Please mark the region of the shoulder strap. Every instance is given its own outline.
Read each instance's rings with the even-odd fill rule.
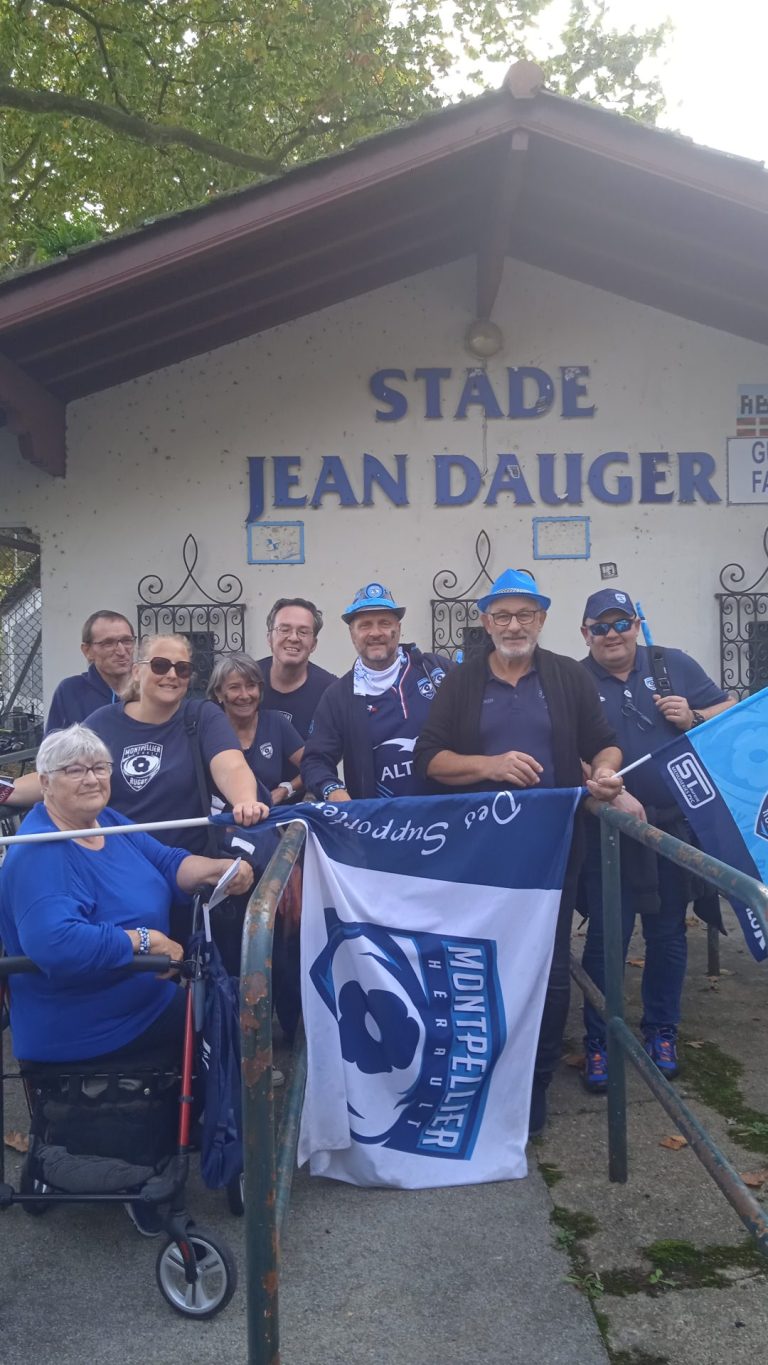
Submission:
[[[183,717],[185,731],[189,738],[195,769],[196,778],[203,816],[210,815],[210,795],[204,767],[199,735],[199,718],[203,703],[201,699],[192,699],[185,702]],[[218,857],[218,852],[215,831],[209,825],[206,835],[208,857]]]

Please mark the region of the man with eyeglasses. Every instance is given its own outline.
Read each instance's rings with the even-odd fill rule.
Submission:
[[[83,625],[81,651],[89,665],[86,672],[63,679],[55,689],[46,724],[46,734],[53,730],[62,729],[83,721],[98,708],[117,702],[123,689],[130,680],[136,642],[136,638],[130,622],[121,614],[107,610],[100,610],[91,614]]]
[[[310,655],[314,652],[323,622],[322,613],[312,601],[298,597],[277,599],[267,616],[267,636],[272,655],[257,661],[266,680],[261,706],[263,710],[278,711],[289,721],[303,738],[307,738],[314,713],[324,692],[337,676],[310,662]]]
[[[540,787],[582,787],[582,760],[592,766],[588,789],[598,799],[611,802],[622,792],[622,780],[616,776],[622,760],[613,729],[603,715],[595,686],[575,660],[541,649],[538,643],[550,603],[527,571],[507,569],[477,603],[488,639],[488,650],[471,657],[445,679],[420,736],[415,753],[417,771],[454,790],[474,791]],[[584,843],[582,821],[578,812],[561,901],[534,1071],[529,1127],[531,1137],[541,1132],[546,1122],[546,1092],[560,1058],[570,995],[569,955],[572,914]]]
[[[586,602],[581,630],[590,654],[581,662],[597,686],[606,719],[616,730],[626,766],[734,704],[693,658],[676,648],[662,650],[672,693],[660,695],[648,648],[638,643],[640,624],[629,593],[607,587],[592,594]],[[687,958],[686,909],[695,892],[687,872],[627,838],[622,840],[622,906],[625,956],[636,917],[640,913],[645,945],[645,962],[642,981],[643,1019],[646,1051],[663,1074],[672,1079],[679,1071],[676,1044]],[[654,764],[648,762],[627,773],[622,808],[683,839],[693,841],[691,831]],[[596,821],[590,821],[582,888],[589,919],[582,964],[599,989],[604,990],[600,837]],[[604,1093],[607,1087],[606,1027],[594,1008],[585,1000],[585,1086],[591,1093]]]
[[[353,668],[330,686],[320,701],[305,749],[301,769],[306,788],[323,801],[342,802],[354,799],[427,794],[436,790],[434,784],[417,776],[413,769],[413,751],[416,739],[451,662],[443,656],[421,652],[414,644],[400,645],[402,619],[406,609],[397,604],[388,588],[375,581],[360,588],[341,618],[348,626],[357,657]],[[338,764],[343,758],[344,778],[339,777]]]

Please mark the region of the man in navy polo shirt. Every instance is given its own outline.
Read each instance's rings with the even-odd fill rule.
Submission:
[[[397,604],[388,588],[374,581],[359,589],[343,616],[358,656],[352,670],[326,688],[318,706],[300,767],[306,788],[320,799],[338,802],[353,799],[427,794],[435,791],[435,784],[417,776],[413,769],[413,749],[432,702],[451,664],[446,657],[419,651],[415,645],[400,645],[401,621],[406,609]],[[338,762],[344,760],[344,780],[339,779]]]
[[[621,796],[623,782],[616,775],[622,761],[613,730],[603,715],[595,687],[575,660],[540,648],[538,642],[550,603],[527,571],[507,569],[477,603],[488,639],[488,650],[471,657],[445,679],[416,747],[416,770],[457,791],[499,790],[508,787],[582,787],[582,761],[591,764],[590,791],[598,800],[611,801]],[[546,1121],[546,1092],[560,1058],[570,992],[569,956],[571,926],[577,881],[584,848],[582,820],[578,811],[563,887],[534,1070],[529,1127],[530,1137],[540,1133]]]
[[[267,635],[272,655],[257,661],[264,675],[265,685],[261,705],[262,711],[277,711],[291,723],[303,739],[307,738],[314,713],[321,697],[330,684],[336,680],[336,675],[310,662],[310,656],[316,648],[323,621],[322,613],[312,600],[297,598],[278,598],[270,610],[267,619]]]
[[[638,644],[640,625],[630,595],[614,588],[597,591],[587,599],[581,630],[590,654],[581,662],[597,685],[606,718],[617,734],[625,766],[734,704],[693,658],[676,648],[662,650],[672,694],[659,695],[648,648]],[[646,1051],[667,1078],[678,1074],[676,1041],[687,958],[686,911],[691,895],[690,877],[680,867],[628,839],[622,839],[622,905],[625,955],[636,916],[640,912],[645,943],[645,963],[642,983],[643,1017]],[[633,812],[682,839],[692,840],[691,831],[654,764],[646,762],[626,775],[626,790],[636,800]],[[599,989],[604,990],[600,840],[596,821],[590,821],[584,883],[589,919],[582,964]],[[607,1086],[605,1025],[593,1007],[585,1000],[585,1086],[593,1093],[603,1093]]]
[[[89,665],[86,672],[63,679],[55,689],[46,724],[46,733],[82,722],[97,709],[119,700],[120,693],[130,681],[136,641],[132,626],[125,616],[108,610],[100,610],[91,614],[83,625],[81,651]]]

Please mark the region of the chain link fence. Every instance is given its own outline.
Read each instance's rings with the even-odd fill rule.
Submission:
[[[0,753],[7,753],[37,746],[41,738],[43,726],[41,593],[40,584],[40,553],[37,538],[26,528],[0,529]]]

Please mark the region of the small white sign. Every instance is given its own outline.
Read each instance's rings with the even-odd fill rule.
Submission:
[[[763,437],[757,438],[728,438],[727,445],[728,488],[728,505],[759,504],[768,504],[768,439]]]

